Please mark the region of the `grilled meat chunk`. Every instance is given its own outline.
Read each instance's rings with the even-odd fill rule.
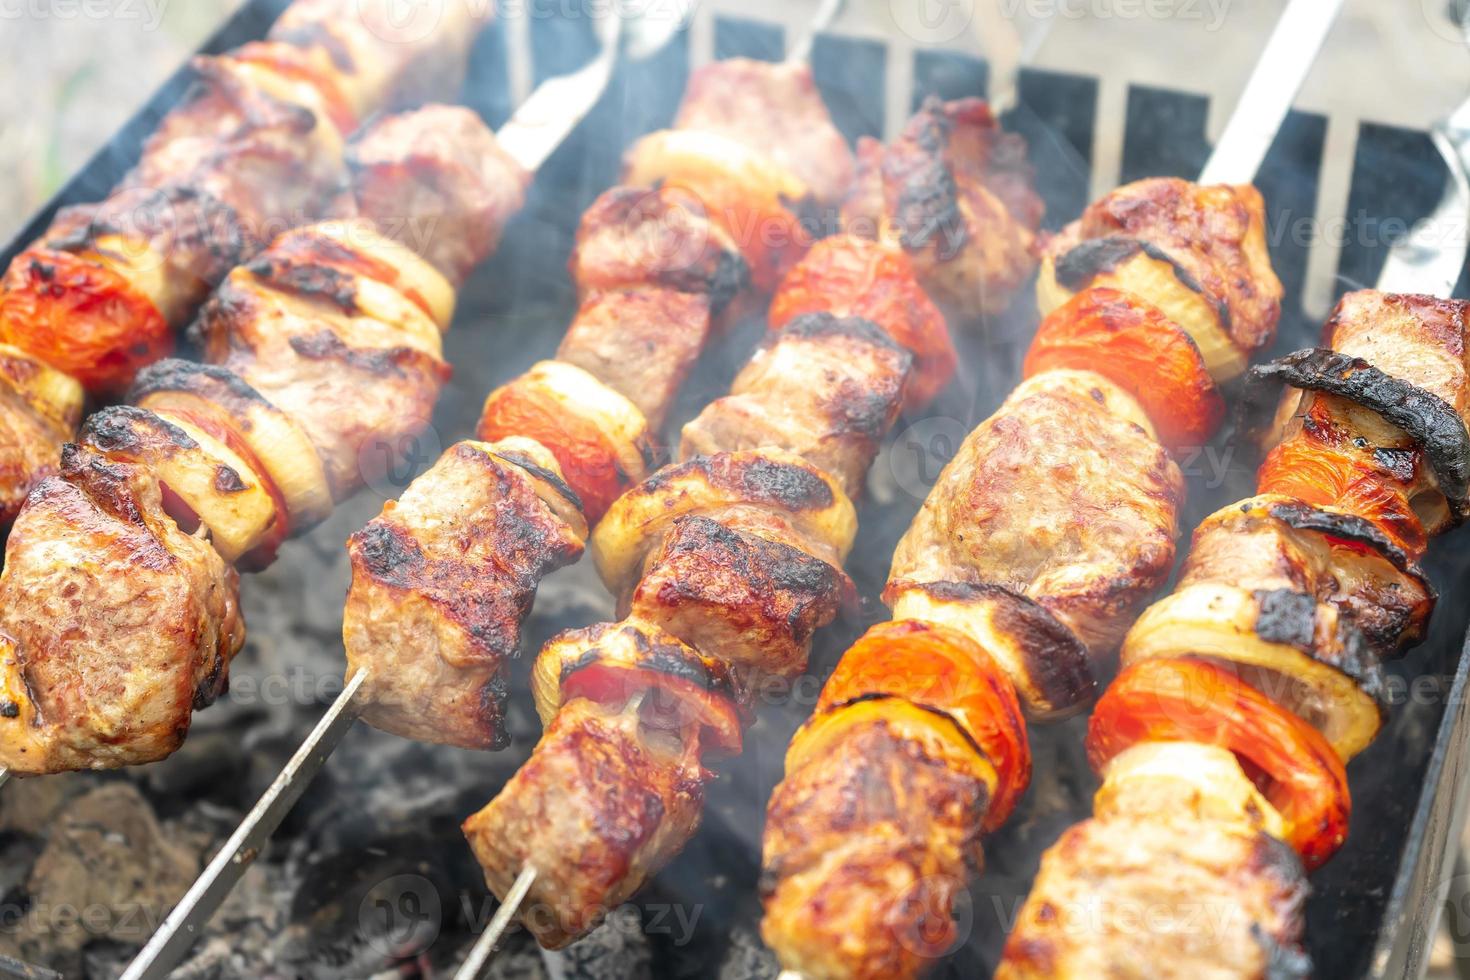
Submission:
[[[1279,317],[1282,286],[1272,270],[1266,245],[1264,204],[1258,191],[1249,186],[1203,186],[1174,178],[1151,178],[1121,187],[1088,207],[1082,216],[1046,243],[1037,296],[1044,315],[1089,286],[1109,286],[1152,304],[1192,336],[1216,381],[1226,381],[1242,373],[1252,354],[1271,346]]]
[[[403,243],[432,264],[454,284],[461,284],[475,266],[495,251],[506,223],[521,209],[531,176],[498,145],[491,131],[477,114],[464,106],[434,105],[380,119],[354,138],[346,154],[351,176],[351,212],[370,220],[380,233]]]
[[[421,740],[470,748],[503,748],[508,740],[503,720],[508,689],[501,668],[519,652],[520,630],[542,576],[580,557],[587,528],[548,451],[528,440],[507,440],[495,444],[460,442],[347,543],[353,574],[346,605],[343,634],[350,677],[361,668],[370,673],[363,691],[364,720],[380,729]]]
[[[363,483],[366,467],[394,465],[410,437],[427,425],[438,394],[450,371],[441,358],[440,328],[416,302],[369,276],[349,273],[286,249],[271,249],[233,272],[206,307],[194,328],[206,359],[233,372],[279,409],[291,415],[310,437],[325,467],[334,500],[341,500]]]
[[[762,156],[769,157],[804,180],[819,203],[832,205],[840,200],[853,180],[853,155],[844,137],[835,127],[813,79],[812,70],[806,62],[769,62],[743,58],[727,58],[705,65],[690,76],[674,126],[678,128],[717,133],[740,142]]]
[[[38,485],[10,536],[0,591],[0,760],[12,772],[31,774],[147,763],[168,755],[180,745],[189,728],[192,710],[209,704],[226,686],[228,664],[243,642],[234,573],[203,538],[184,533],[164,511],[158,480],[142,466],[105,458],[86,448],[69,445],[63,453],[60,473]]]
[[[319,48],[328,54],[339,74],[336,82],[345,98],[361,117],[374,110],[392,110],[452,98],[461,90],[470,47],[479,31],[494,16],[494,6],[474,0],[452,0],[416,9],[408,16],[390,0],[293,0],[274,24],[268,37],[304,48]]]
[[[980,829],[989,798],[986,781],[958,758],[969,750],[941,730],[952,723],[908,704],[895,702],[868,702],[837,710],[862,718],[844,722],[845,737],[826,740],[797,761],[788,756],[786,776],[768,804],[761,885],[765,913],[761,936],[778,954],[783,966],[813,980],[871,980],[914,977],[948,951],[957,933],[950,915],[955,895],[981,866]],[[906,704],[902,715],[891,706]]]
[[[835,477],[849,498],[858,498],[865,483],[867,470],[903,405],[904,388],[913,362],[912,356],[869,321],[821,313],[802,316],[768,337],[732,382],[730,394],[714,401],[682,430],[681,457],[772,446],[794,453]]]
[[[856,189],[843,210],[849,232],[872,234],[905,250],[933,299],[968,318],[1002,311],[1035,266],[1033,248],[1044,206],[1031,187],[1032,175],[1023,138],[1002,131],[984,101],[968,99],[945,103],[931,97],[909,121],[898,139],[883,151],[876,175],[866,167],[868,186]],[[879,200],[871,181],[882,180],[882,214],[867,213]]]
[[[1231,822],[1203,819],[1177,809],[1171,812],[1092,819],[1069,829],[1045,855],[1033,888],[1006,945],[997,980],[1028,978],[1270,978],[1306,976],[1306,958],[1300,948],[1302,914],[1307,888],[1301,863],[1287,845],[1262,832]]]
[[[535,867],[539,873],[521,910],[521,920],[543,946],[559,949],[594,927],[606,913],[631,896],[646,878],[682,848],[698,827],[707,775],[699,763],[697,745],[646,722],[642,701],[606,705],[581,696],[562,704],[530,757],[492,803],[465,821],[464,831],[494,893],[503,898],[523,867]]]
[[[712,323],[709,294],[647,286],[587,295],[557,352],[558,360],[581,367],[637,406],[651,430],[661,429],[666,415],[709,337]]]
[[[1153,437],[1152,429],[1135,401],[1111,382],[1091,372],[1050,371],[1021,384],[994,415],[974,430],[944,469],[924,505],[895,550],[889,585],[949,582],[998,586],[1035,601],[1076,635],[1096,660],[1113,654],[1128,623],[1162,584],[1172,567],[1184,484],[1179,468]],[[1023,694],[1031,685],[1013,674]]]
[[[694,648],[712,654],[731,667],[742,690],[751,690],[767,675],[790,679],[805,669],[813,632],[832,621],[851,586],[842,571],[787,544],[729,528],[707,517],[691,516],[678,519],[646,562],[644,571],[629,601],[627,615],[656,624]]]
[[[584,300],[597,293],[648,285],[709,296],[710,314],[720,321],[750,283],[750,270],[732,236],[708,214],[696,195],[676,186],[658,184],[652,187],[617,186],[601,194],[582,215],[569,265],[570,274]]]
[[[344,178],[344,135],[355,126],[355,116],[344,117],[332,104],[336,71],[327,52],[270,41],[254,42],[227,54],[197,57],[193,64],[198,80],[188,99],[165,116],[144,146],[141,159],[123,186],[159,187],[171,182],[183,183],[231,207],[256,238],[267,238],[275,231],[314,220]]]

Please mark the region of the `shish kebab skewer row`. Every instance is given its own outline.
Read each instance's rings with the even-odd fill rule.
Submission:
[[[223,277],[286,229],[319,219],[352,164],[347,138],[373,113],[457,94],[470,45],[492,6],[459,0],[445,5],[433,31],[408,33],[383,0],[295,0],[266,37],[223,55],[195,59],[197,82],[183,102],[164,117],[145,145],[139,163],[105,201],[65,208],[36,242],[13,260],[0,281],[0,527],[9,526],[30,488],[58,467],[61,445],[72,438],[82,415],[85,392],[106,397],[126,392],[139,368],[168,354],[176,331],[188,323]]]
[[[650,446],[634,398],[658,418],[710,328],[726,318],[749,273],[727,233],[687,188],[693,184],[710,187],[713,198],[730,193],[717,182],[750,178],[746,169],[726,163],[740,142],[714,133],[702,155],[689,147],[666,165],[683,179],[652,190],[618,188],[604,195],[585,215],[572,265],[578,282],[602,298],[586,302],[561,352],[565,362],[547,362],[510,385],[516,418],[535,431],[567,432],[570,440],[547,440],[572,451],[562,457],[586,501],[617,491],[622,466],[636,472]],[[410,650],[430,636],[444,642],[394,676],[388,695],[424,696],[425,710],[445,712],[437,740],[480,747],[496,742],[495,677],[487,682],[476,658],[503,656],[507,638],[516,636],[530,593],[515,591],[563,558],[557,539],[535,540],[535,523],[545,506],[572,525],[582,524],[578,496],[559,475],[557,458],[530,439],[511,437],[490,446],[465,443],[453,448],[416,486],[433,483],[442,468],[462,463],[454,490],[465,493],[475,521],[434,515],[416,530],[429,532],[425,546],[396,556],[388,579],[372,585],[424,589],[426,601],[382,609],[382,620],[401,613],[428,630],[390,638],[407,640]],[[357,669],[336,703],[127,971],[129,979],[157,976],[186,951],[191,930],[212,912],[251,855],[257,851],[361,708],[369,670]],[[766,86],[767,107],[815,106],[826,117],[806,68],[735,61],[713,69],[733,84]],[[403,699],[384,696],[385,710],[368,718],[386,728],[415,733]],[[808,131],[815,149],[829,155],[833,145],[846,149],[829,122]],[[619,348],[652,355],[651,362],[609,359]],[[456,702],[455,682],[473,687],[473,697]],[[584,411],[561,413],[559,402],[577,407],[584,398],[591,403]],[[413,506],[412,489],[395,508],[401,516]],[[725,85],[702,88],[709,97],[725,98]],[[749,216],[743,212],[722,216],[731,222]],[[423,614],[433,604],[441,620]],[[510,526],[522,533],[496,536]],[[476,487],[488,476],[494,488]],[[712,127],[721,114],[711,107]]]
[[[248,570],[268,566],[282,540],[315,524],[363,483],[362,458],[375,446],[397,447],[425,425],[449,371],[441,356],[440,335],[451,323],[457,282],[494,247],[505,221],[519,208],[528,174],[498,148],[492,134],[468,108],[433,106],[378,121],[354,144],[355,181],[333,207],[346,218],[288,231],[250,262],[233,270],[195,324],[207,364],[165,360],[143,369],[131,390],[134,404],[109,407],[91,416],[62,453],[61,472],[39,483],[17,517],[0,577],[0,761],[11,773],[32,774],[148,763],[170,754],[183,742],[193,710],[209,705],[227,686],[229,662],[244,642],[235,565]],[[433,229],[419,243],[425,258],[386,235],[412,227]]]
[[[1194,976],[1207,964],[1214,976],[1305,976],[1311,965],[1302,948],[1306,875],[1333,855],[1346,838],[1351,805],[1345,764],[1372,742],[1384,719],[1380,662],[1422,639],[1437,595],[1416,564],[1431,537],[1461,522],[1470,508],[1470,388],[1466,358],[1470,303],[1366,290],[1345,295],[1324,329],[1322,348],[1292,354],[1252,373],[1256,396],[1288,386],[1273,420],[1267,398],[1247,431],[1270,449],[1258,473],[1258,495],[1218,512],[1201,526],[1175,592],[1148,609],[1122,644],[1122,671],[1093,710],[1087,737],[1089,756],[1103,778],[1091,819],[1070,829],[1047,854],[1006,948],[998,977],[1123,976],[1139,961],[1169,965],[1159,975]],[[1182,934],[1176,927],[1203,902],[1223,928]],[[1141,906],[1172,927],[1152,932],[1128,926],[1121,917]]]
[[[786,755],[786,774],[768,806],[763,861],[764,937],[786,969],[810,977],[915,977],[947,943],[953,898],[982,863],[981,836],[1004,823],[1029,783],[1031,763],[1023,715],[1042,721],[1069,716],[1090,705],[1124,631],[1171,572],[1185,481],[1170,454],[1206,443],[1224,416],[1220,384],[1273,336],[1281,290],[1266,253],[1264,205],[1254,188],[1151,178],[1110,193],[1044,246],[1040,290],[1044,318],[1024,363],[1025,381],[962,443],[897,547],[884,596],[894,618],[872,628],[844,655]],[[1079,291],[1063,301],[1064,282]]]
[[[919,283],[970,281],[974,295],[994,303],[1026,256],[1041,205],[1025,184],[1024,150],[1018,138],[1000,133],[982,103],[928,103],[887,150],[864,147],[872,162],[843,215],[856,227],[875,216],[857,206],[876,200],[883,243],[846,235],[820,242],[786,276],[773,304],[773,333],[735,380],[731,394],[712,403],[682,430],[681,461],[658,472],[618,497],[591,535],[593,557],[624,619],[555,636],[542,650],[533,670],[533,693],[546,730],[531,759],[464,828],[491,887],[503,900],[533,875],[522,920],[543,944],[559,948],[579,938],[677,852],[699,825],[705,782],[704,755],[738,752],[754,693],[766,677],[790,677],[804,669],[813,632],[830,621],[853,587],[840,568],[856,531],[852,501],[884,435],[917,385],[922,400],[942,387],[954,365],[942,314]],[[630,152],[633,169],[659,136]],[[1003,193],[1025,206],[1008,208]],[[941,254],[942,241],[962,246]]]
[[[1171,570],[1183,480],[1168,454],[1205,443],[1223,416],[1222,386],[1273,338],[1282,292],[1266,253],[1262,202],[1254,188],[1147,179],[1110,194],[1044,246],[1037,299],[1045,317],[1024,363],[1024,383],[962,444],[897,548],[885,595],[895,618],[870,630],[844,656],[788,751],[786,774],[768,806],[762,871],[763,936],[782,962],[784,978],[912,977],[954,943],[953,901],[982,863],[981,837],[1004,822],[1029,782],[1031,764],[1022,714],[1039,721],[1073,714],[1090,703],[1128,624]],[[1215,179],[1249,180],[1255,173],[1337,9],[1297,2],[1285,12],[1205,172]]]

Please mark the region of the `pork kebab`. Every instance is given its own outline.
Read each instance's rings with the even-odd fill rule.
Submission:
[[[13,520],[31,487],[59,467],[61,446],[75,434],[87,393],[108,398],[125,393],[139,369],[171,352],[176,331],[185,326],[231,269],[247,261],[280,232],[320,218],[351,165],[346,140],[372,114],[457,95],[472,40],[493,6],[461,0],[444,4],[434,29],[425,32],[391,11],[391,0],[294,0],[264,39],[223,54],[196,58],[194,87],[146,141],[138,164],[104,201],[64,208],[34,243],[13,259],[0,281],[0,530]]]
[[[1302,947],[1307,872],[1327,861],[1346,839],[1351,803],[1344,765],[1373,741],[1386,714],[1381,663],[1422,639],[1437,595],[1417,563],[1431,537],[1464,520],[1470,483],[1470,389],[1465,356],[1470,303],[1366,290],[1345,295],[1325,327],[1322,348],[1300,351],[1252,371],[1258,412],[1244,429],[1270,447],[1258,475],[1258,495],[1220,510],[1200,526],[1174,592],[1148,609],[1122,643],[1122,670],[1095,707],[1087,732],[1088,756],[1104,781],[1094,800],[1094,818],[1071,828],[1047,854],[1010,938],[997,977],[1131,976],[1136,962],[1153,962],[1160,977],[1305,977],[1312,966]],[[1211,929],[1188,929],[1189,908],[1212,908]],[[1149,930],[1122,921],[1129,908],[1150,908]],[[1288,387],[1273,417],[1271,396],[1284,384]],[[1093,911],[1083,928],[1072,919],[1079,908]]]
[[[194,710],[208,705],[226,689],[229,663],[244,641],[235,570],[268,566],[283,539],[312,527],[364,482],[363,461],[380,446],[399,447],[426,424],[449,371],[441,352],[441,334],[451,324],[458,282],[495,246],[499,230],[518,207],[529,175],[502,151],[479,117],[466,108],[437,105],[378,120],[348,147],[355,179],[332,206],[343,217],[286,232],[252,260],[232,270],[192,327],[208,364],[165,359],[139,371],[131,390],[132,403],[97,411],[62,450],[60,471],[35,487],[14,524],[0,578],[0,764],[21,775],[155,762],[181,745]]]
[[[897,547],[884,596],[894,618],[871,628],[843,657],[786,754],[786,774],[769,803],[763,858],[764,937],[786,967],[808,978],[916,976],[952,938],[951,904],[981,861],[981,836],[1004,823],[1028,785],[1031,765],[1023,714],[1038,721],[1066,717],[1089,706],[1127,627],[1171,572],[1185,483],[1171,454],[1207,442],[1224,415],[1220,385],[1273,336],[1281,290],[1266,254],[1263,201],[1251,186],[1200,186],[1176,179],[1150,179],[1111,192],[1045,245],[1038,289],[1044,318],[1024,362],[1024,382],[960,445]]]
[[[367,672],[362,717],[380,728],[421,739],[479,748],[506,745],[504,663],[519,650],[520,630],[542,576],[580,556],[588,533],[619,497],[656,470],[658,434],[680,385],[714,329],[762,301],[762,285],[780,277],[811,240],[798,209],[832,205],[834,147],[847,152],[804,66],[730,60],[696,71],[674,129],[648,136],[630,151],[627,175],[658,187],[613,189],[584,214],[570,266],[582,303],[557,355],[488,395],[475,440],[457,445],[349,543],[354,573],[343,627],[349,675]],[[844,500],[857,492],[907,373],[898,363],[913,356],[920,367],[906,389],[911,404],[923,404],[947,383],[956,364],[943,316],[919,285],[926,260],[937,276],[963,274],[986,284],[999,264],[990,296],[1006,288],[1025,259],[1040,206],[1015,189],[1025,161],[1015,142],[999,133],[982,104],[928,105],[892,151],[888,189],[896,203],[923,167],[956,173],[966,196],[988,209],[947,229],[959,241],[968,231],[976,244],[940,260],[928,239],[911,250],[849,235],[820,241],[788,274],[803,284],[781,292],[769,319],[774,332],[723,398],[683,429],[683,455],[782,446],[830,473]],[[822,161],[822,169],[798,176],[760,153],[774,141],[764,121],[795,116],[811,147],[796,159]],[[823,599],[788,640],[780,673],[801,670],[808,634],[835,610]],[[1018,243],[1013,253],[982,249],[993,223]],[[1026,202],[1020,218],[1012,218],[985,181]],[[883,213],[883,173],[867,166],[864,179]],[[733,104],[751,121],[743,128],[720,109]],[[805,317],[823,309],[860,321]],[[945,161],[928,161],[932,146],[947,146]],[[841,565],[836,551],[823,550],[822,559]]]
[[[547,729],[526,764],[464,828],[492,890],[503,899],[527,872],[536,876],[522,920],[548,948],[573,943],[677,853],[699,825],[709,757],[738,752],[754,695],[766,677],[790,678],[804,670],[813,632],[832,620],[854,589],[841,567],[857,529],[854,503],[878,446],[906,403],[921,404],[944,386],[955,366],[944,317],[932,296],[947,282],[986,284],[964,292],[970,302],[998,303],[1005,287],[1024,280],[1041,205],[1029,186],[1023,143],[1000,131],[982,102],[930,100],[888,148],[866,143],[842,217],[876,237],[847,234],[819,242],[780,278],[768,336],[723,396],[683,427],[679,459],[617,496],[589,536],[594,560],[624,619],[559,634],[544,647],[533,666],[533,697]],[[630,150],[629,171],[652,177],[650,159],[680,164],[661,186],[697,189],[689,156],[658,156],[694,137],[660,133]],[[544,428],[535,438],[554,456],[561,436]],[[744,202],[722,185],[701,201]],[[757,287],[765,255],[745,253]]]

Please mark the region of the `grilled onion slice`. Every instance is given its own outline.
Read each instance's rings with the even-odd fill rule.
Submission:
[[[170,494],[188,510],[177,518],[194,518],[209,531],[213,546],[229,564],[278,536],[287,519],[276,492],[263,475],[230,446],[194,422],[173,411],[154,412],[130,406],[114,406],[90,416],[77,441],[105,456],[145,464],[164,489],[166,502]]]
[[[1146,818],[1183,814],[1197,820],[1239,822],[1285,841],[1288,829],[1279,811],[1268,801],[1246,775],[1235,755],[1223,747],[1195,742],[1158,741],[1138,743],[1118,754],[1106,765],[1103,782],[1094,797],[1094,816],[1098,819],[1132,815]]]
[[[1221,663],[1320,732],[1344,762],[1371,744],[1383,721],[1382,678],[1378,661],[1356,632],[1341,626],[1336,608],[1305,595],[1284,590],[1249,591],[1226,583],[1211,582],[1186,586],[1148,609],[1129,633],[1120,656],[1125,667],[1151,660],[1193,656]]]
[[[678,518],[688,515],[712,516],[741,530],[760,531],[839,568],[850,550],[858,527],[854,506],[832,477],[794,454],[772,449],[716,453],[666,467],[617,499],[592,534],[592,554],[600,575],[614,595],[622,596],[632,590],[644,559]],[[751,520],[726,521],[722,515]]]
[[[582,696],[607,705],[623,704],[641,692],[647,693],[640,710],[645,723],[678,734],[698,725],[700,744],[724,753],[739,754],[742,736],[735,685],[723,661],[697,651],[655,625],[635,621],[616,622],[559,633],[543,647],[532,670],[532,695],[543,723],[549,726],[563,702]]]
[[[221,424],[231,424],[281,493],[296,531],[312,527],[333,512],[333,500],[323,464],[312,443],[292,417],[273,406],[238,376],[225,368],[171,359],[154,363],[139,374],[129,396],[139,407],[166,414],[173,412],[199,418],[218,418]]]
[[[1110,237],[1086,240],[1058,254],[1048,254],[1043,257],[1037,283],[1038,310],[1044,318],[1085,288],[1106,287],[1135,297],[1153,307],[1184,330],[1194,341],[1213,379],[1222,385],[1245,372],[1250,357],[1233,342],[1227,329],[1228,311],[1205,294],[1200,283],[1159,247],[1134,238]]]

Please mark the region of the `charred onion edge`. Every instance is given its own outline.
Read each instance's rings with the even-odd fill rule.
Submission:
[[[1278,385],[1341,396],[1373,411],[1414,438],[1425,453],[1434,472],[1439,490],[1446,498],[1457,523],[1470,516],[1470,434],[1463,419],[1443,399],[1408,382],[1389,376],[1364,360],[1324,348],[1310,348],[1294,352],[1272,362],[1252,368],[1246,376],[1239,411],[1238,431],[1244,436],[1258,442],[1270,426],[1276,407]]]
[[[1133,237],[1112,235],[1082,241],[1055,259],[1053,268],[1057,283],[1071,292],[1078,292],[1089,286],[1099,274],[1110,272],[1122,263],[1140,253],[1154,260],[1167,263],[1182,286],[1197,294],[1215,309],[1222,329],[1227,335],[1231,335],[1232,320],[1230,308],[1224,300],[1209,296],[1201,282],[1163,249],[1149,242]]]
[[[997,627],[1016,639],[1024,648],[1023,665],[1031,682],[1052,706],[1045,715],[1049,719],[1061,719],[1086,709],[1101,693],[1097,677],[1093,674],[1089,650],[1070,628],[1035,600],[1005,587],[989,583],[968,583],[952,581],[920,582],[912,580],[897,580],[887,583],[882,600],[890,606],[901,591],[918,589],[942,601],[1004,598],[1012,602],[1027,630],[1017,631],[1009,620],[996,623]],[[1039,635],[1046,641],[1045,645],[1032,644],[1031,640]],[[1028,699],[1021,695],[1023,710],[1029,707]]]
[[[549,484],[560,495],[576,507],[578,511],[585,513],[585,508],[579,496],[558,474],[538,464],[528,456],[518,452],[508,450],[488,453],[492,456],[524,470]]]
[[[1335,633],[1343,651],[1341,658],[1335,661],[1319,657],[1315,641],[1319,601],[1315,596],[1289,589],[1256,590],[1251,593],[1258,607],[1253,629],[1261,641],[1290,647],[1347,677],[1366,695],[1378,704],[1381,715],[1388,703],[1380,659],[1358,630],[1339,619]],[[1223,657],[1208,657],[1206,659],[1229,660]]]
[[[1267,506],[1267,514],[1294,529],[1315,532],[1369,547],[1400,571],[1418,581],[1425,590],[1431,602],[1438,602],[1439,594],[1433,583],[1418,563],[1410,560],[1405,552],[1371,521],[1356,515],[1327,511],[1299,501],[1276,501]]]

